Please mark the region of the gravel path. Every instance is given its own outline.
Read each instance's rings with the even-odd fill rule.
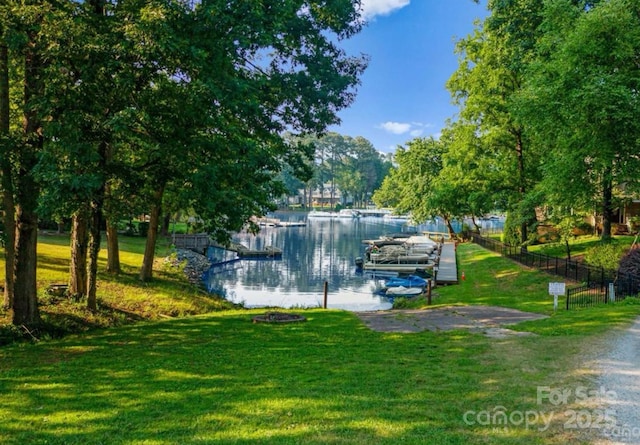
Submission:
[[[609,411],[616,424],[614,428],[602,430],[602,438],[597,444],[617,445],[622,444],[640,444],[640,318],[638,318],[630,328],[621,335],[615,338],[610,348],[603,358],[598,360],[597,367],[599,372],[598,385],[608,391],[612,396],[607,398]]]
[[[454,306],[437,308],[425,310],[399,310],[360,312],[355,313],[370,329],[382,332],[399,332],[403,333],[420,332],[425,330],[436,331],[446,331],[460,329],[468,329],[483,333],[489,337],[502,338],[514,335],[530,335],[530,333],[513,331],[505,327],[527,320],[534,320],[548,317],[544,315],[526,312],[500,307],[471,305],[473,306]]]

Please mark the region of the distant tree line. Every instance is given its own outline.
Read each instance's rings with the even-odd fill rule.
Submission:
[[[367,58],[347,56],[338,44],[361,29],[358,0],[306,0],[267,2],[236,0],[84,0],[4,0],[0,6],[0,160],[6,277],[4,305],[12,311],[13,324],[30,326],[39,323],[36,282],[38,225],[43,219],[72,221],[70,292],[96,310],[96,280],[102,228],[106,226],[109,272],[119,273],[117,221],[142,213],[151,216],[140,280],[150,280],[160,216],[188,208],[196,214],[206,230],[221,241],[245,225],[253,215],[263,215],[286,190],[280,174],[284,169],[303,179],[310,177],[309,161],[314,157],[314,148],[302,141],[305,134],[321,134],[338,121],[336,113],[351,103]]]
[[[307,180],[302,180],[295,176],[290,169],[285,169],[282,173],[284,182],[287,186],[286,196],[297,196],[302,189],[305,207],[312,207],[312,195],[314,191],[319,191],[333,201],[337,191],[356,208],[363,208],[368,204],[375,190],[379,188],[392,166],[393,155],[381,153],[375,149],[371,142],[361,136],[355,137],[346,136],[333,132],[320,136],[309,136],[302,138],[290,138],[294,141],[311,146],[314,150],[314,158],[309,160],[309,169],[311,174]]]
[[[599,216],[603,241],[611,239],[614,212],[640,192],[640,74],[637,64],[640,51],[640,3],[636,0],[488,0],[488,18],[477,24],[474,32],[457,43],[459,67],[446,84],[460,110],[457,119],[449,122],[441,137],[412,140],[396,153],[396,166],[373,198],[380,205],[392,205],[404,212],[410,211],[419,221],[438,215],[448,220],[465,216],[478,216],[496,209],[507,210],[506,237],[510,244],[527,246],[536,236],[536,209],[543,209],[549,219],[566,235],[586,216]]]

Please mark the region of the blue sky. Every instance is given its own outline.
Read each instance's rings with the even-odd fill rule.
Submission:
[[[454,117],[457,110],[452,104],[450,95],[445,86],[447,80],[457,68],[458,61],[454,51],[455,41],[471,33],[474,28],[474,20],[484,18],[487,13],[484,1],[478,4],[470,0],[362,0],[363,8],[368,24],[359,34],[340,44],[351,55],[367,54],[370,58],[369,65],[358,88],[357,97],[351,107],[339,112],[342,124],[329,129],[348,136],[362,136],[369,140],[378,151],[388,152],[416,137],[438,136],[448,119]]]

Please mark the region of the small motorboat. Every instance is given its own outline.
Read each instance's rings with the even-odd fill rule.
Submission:
[[[424,292],[424,288],[416,287],[409,287],[399,286],[397,287],[392,287],[387,289],[385,295],[389,297],[408,296],[415,296]]]
[[[400,287],[409,288],[416,288],[423,289],[427,284],[427,279],[414,275],[410,275],[405,277],[395,277],[388,279],[385,283],[385,287],[390,288]]]

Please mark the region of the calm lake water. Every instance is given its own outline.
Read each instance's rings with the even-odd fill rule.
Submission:
[[[305,213],[275,213],[268,216],[284,221],[307,222],[305,227],[263,227],[258,235],[241,233],[232,238],[250,249],[263,249],[270,245],[284,251],[280,259],[240,260],[221,266],[215,266],[203,277],[208,290],[219,292],[235,303],[243,303],[247,307],[322,307],[324,298],[324,284],[328,283],[327,307],[355,311],[390,309],[392,304],[390,300],[374,292],[382,286],[387,277],[359,271],[355,265],[355,258],[363,256],[364,248],[363,240],[377,238],[385,234],[407,231],[445,231],[443,224],[430,224],[409,227],[401,222],[393,222],[375,217],[327,219],[323,218],[307,218]],[[218,259],[232,259],[236,254],[213,248],[209,253]]]

